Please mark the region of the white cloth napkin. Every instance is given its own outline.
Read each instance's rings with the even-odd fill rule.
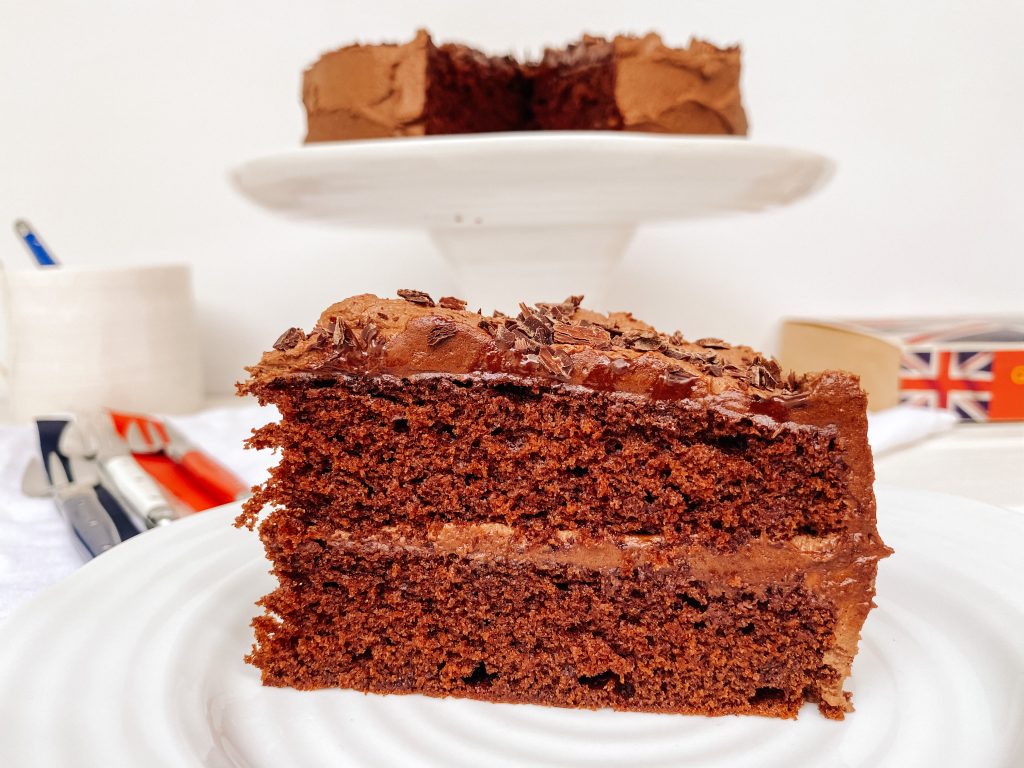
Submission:
[[[926,438],[950,430],[957,422],[957,417],[949,411],[927,408],[907,406],[898,406],[877,412],[868,414],[868,439],[875,456],[910,445]]]
[[[35,593],[59,580],[79,567],[82,561],[72,545],[68,531],[50,499],[30,498],[21,493],[21,480],[26,464],[38,451],[34,428],[30,426],[0,427],[0,622],[18,605]],[[196,445],[232,469],[248,484],[259,484],[266,476],[267,470],[276,460],[269,451],[243,450],[243,442],[253,428],[277,419],[276,411],[251,404],[205,411],[187,417],[169,417],[169,421]],[[869,415],[869,439],[876,454],[909,444],[952,427],[956,419],[948,413],[908,407],[899,407]]]
[[[83,561],[73,546],[66,526],[50,499],[26,497],[21,490],[22,476],[31,457],[39,455],[34,426],[0,426],[0,622],[18,605],[37,592],[63,578],[81,565]],[[205,411],[191,416],[166,418],[189,440],[238,474],[248,484],[258,484],[264,480],[268,469],[276,460],[270,451],[252,451],[243,449],[243,442],[253,428],[277,419],[276,409],[245,405]]]

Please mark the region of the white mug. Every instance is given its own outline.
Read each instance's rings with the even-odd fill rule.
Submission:
[[[65,266],[0,271],[0,299],[4,306],[7,348],[6,363],[0,370],[6,381],[13,420],[24,421],[38,415],[70,411],[90,411],[106,407],[143,412],[178,413],[196,410],[202,404],[202,383],[190,270],[185,264],[124,267],[79,267]]]

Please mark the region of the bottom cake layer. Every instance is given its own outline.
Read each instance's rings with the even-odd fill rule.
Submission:
[[[698,578],[693,566],[669,562],[638,542],[609,549],[549,546],[517,559],[492,543],[505,526],[473,526],[491,530],[486,547],[465,538],[413,543],[399,535],[355,541],[340,533],[321,538],[299,530],[278,510],[265,523],[264,537],[281,586],[261,602],[268,612],[254,621],[257,643],[248,660],[262,670],[264,684],[302,688],[340,687],[379,693],[414,693],[574,707],[712,714],[745,713],[794,718],[804,700],[816,701],[827,716],[841,718],[846,702],[842,684],[871,595],[875,567],[849,557],[836,573],[790,573],[785,579]],[[839,606],[820,585],[853,583],[862,600]]]

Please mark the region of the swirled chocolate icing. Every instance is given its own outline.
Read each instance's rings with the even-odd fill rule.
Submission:
[[[709,43],[694,39],[685,50],[666,46],[658,35],[652,33],[640,38],[617,36],[613,42],[616,67],[615,97],[625,130],[699,134],[746,134],[748,126],[740,95],[740,47],[720,49]]]
[[[325,54],[305,72],[302,95],[308,116],[308,142],[345,138],[354,139],[393,135],[422,135],[424,131],[423,113],[426,99],[426,65],[430,41],[428,33],[420,30],[412,41],[399,45],[392,44],[371,46],[353,45]]]
[[[290,328],[250,371],[254,378],[265,380],[298,374],[387,374],[400,377],[422,374],[483,375],[513,375],[544,382],[635,394],[655,399],[712,398],[730,410],[781,421],[819,422],[830,417],[815,406],[830,392],[845,396],[860,390],[854,377],[832,372],[811,377],[783,373],[777,362],[745,346],[735,346],[714,337],[688,341],[678,332],[666,335],[626,312],[597,313],[580,306],[581,297],[572,297],[559,304],[521,305],[517,317],[466,311],[464,301],[445,296],[438,303],[421,291],[403,290],[399,299],[385,299],[365,293],[327,307],[310,333]]]

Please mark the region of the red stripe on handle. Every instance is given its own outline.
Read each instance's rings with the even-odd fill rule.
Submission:
[[[214,494],[223,499],[221,503],[229,503],[247,495],[249,490],[232,472],[211,458],[199,451],[191,450],[182,455],[179,464],[206,488],[209,493]]]

